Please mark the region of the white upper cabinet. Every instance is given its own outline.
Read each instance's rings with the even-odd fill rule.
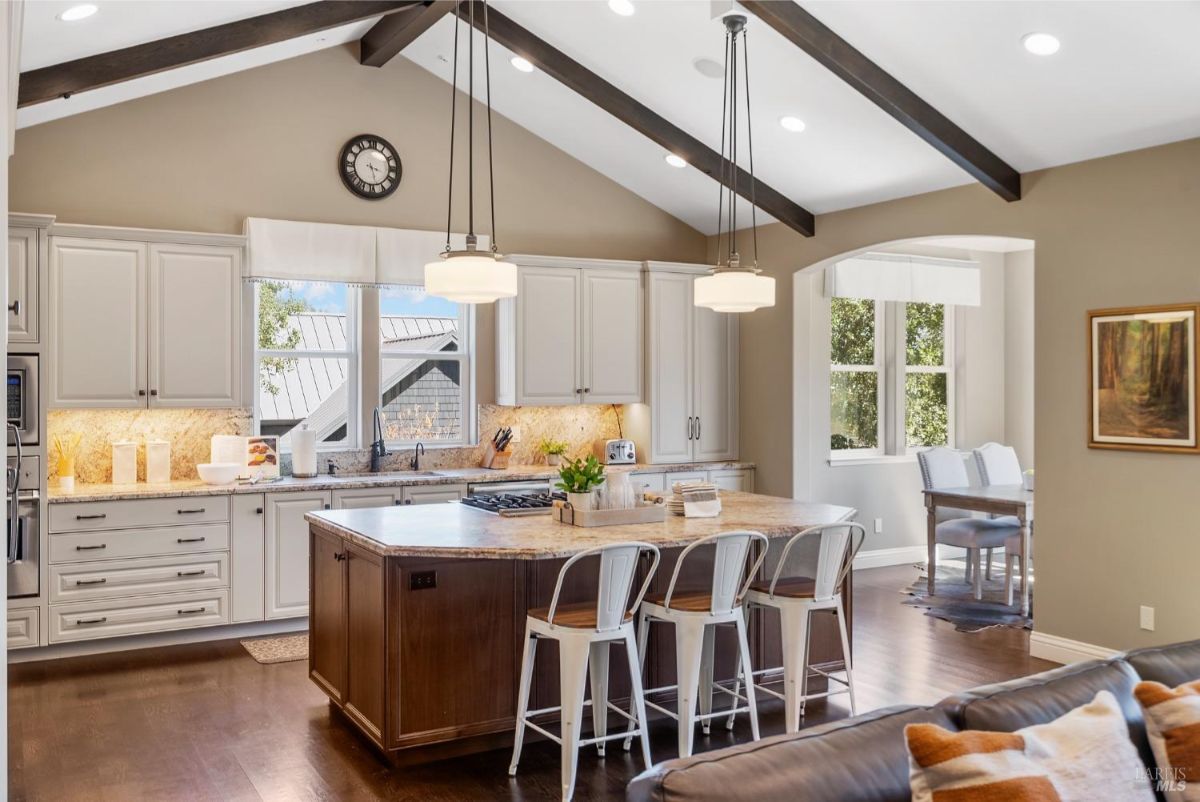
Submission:
[[[241,247],[222,244],[178,244],[130,239],[106,239],[54,236],[50,240],[50,404],[56,407],[144,408],[149,407],[231,407],[239,404],[241,336]]]
[[[51,242],[50,255],[51,326],[50,335],[52,357],[49,363],[52,406],[129,408],[147,406],[146,309],[146,244],[126,241],[54,237]]]
[[[231,247],[155,244],[149,247],[150,328],[149,345],[149,389],[151,406],[178,407],[230,407],[236,404],[239,373],[241,249]]]
[[[12,343],[38,343],[39,268],[41,257],[39,238],[45,236],[44,230],[31,227],[10,227],[8,231],[8,276],[6,297],[8,341]]]
[[[512,257],[519,264],[519,289],[516,299],[506,299],[497,303],[497,399],[503,405],[567,405],[583,403],[632,403],[642,400],[643,342],[641,274],[637,263],[579,259],[553,259],[538,257]]]
[[[738,448],[738,316],[695,307],[693,301],[693,280],[706,271],[698,266],[657,263],[648,263],[647,335],[647,408],[630,417],[629,431],[637,443],[640,455],[654,463],[736,459]]]

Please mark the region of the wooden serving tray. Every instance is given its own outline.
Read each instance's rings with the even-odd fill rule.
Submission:
[[[553,517],[562,523],[582,527],[590,527],[661,522],[666,519],[666,507],[661,504],[643,504],[633,508],[616,510],[594,510],[576,509],[566,502],[556,502],[553,508]]]

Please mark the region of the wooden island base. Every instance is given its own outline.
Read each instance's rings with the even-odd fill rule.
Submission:
[[[511,747],[526,610],[548,606],[563,559],[529,559],[387,556],[315,523],[310,530],[310,677],[330,698],[332,705],[395,765],[409,765],[468,753]],[[669,625],[657,625],[651,632],[647,666],[647,688],[675,683],[674,633]],[[750,627],[751,653],[755,668],[782,665],[775,613],[756,613]],[[558,706],[557,648],[550,640],[539,645],[531,708]],[[813,622],[812,663],[832,665],[841,658],[836,619],[823,613]],[[560,603],[594,599],[598,564],[587,559],[574,566]],[[736,644],[731,627],[718,632],[716,678],[732,677]],[[688,559],[679,587],[701,588],[711,581],[711,562],[699,553]],[[610,697],[627,700],[629,683],[623,655],[615,654],[611,661]],[[682,547],[665,549],[651,590],[664,590]],[[775,568],[771,556],[781,550],[785,539],[775,538],[762,571],[764,579]],[[846,587],[847,617],[853,621]],[[726,704],[718,693],[716,707]]]

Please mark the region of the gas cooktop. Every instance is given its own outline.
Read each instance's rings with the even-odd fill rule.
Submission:
[[[554,500],[566,500],[565,494],[560,492],[547,493],[515,494],[471,495],[461,498],[461,503],[495,514],[507,517],[544,514],[549,512]]]

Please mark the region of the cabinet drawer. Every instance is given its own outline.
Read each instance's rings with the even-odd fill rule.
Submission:
[[[199,496],[190,497],[50,504],[49,509],[49,532],[91,531],[229,521],[229,496]]]
[[[679,471],[665,473],[664,488],[664,492],[668,494],[673,493],[673,487],[675,483],[682,482],[705,482],[709,480],[709,476],[707,471]]]
[[[177,554],[228,550],[229,546],[229,524],[207,524],[198,526],[180,526],[87,533],[62,533],[49,535],[49,564]]]
[[[630,478],[631,483],[636,487],[639,485],[643,486],[645,491],[663,494],[667,489],[665,485],[665,473],[633,473]]]
[[[95,602],[86,602],[50,606],[49,639],[52,643],[66,642],[209,626],[229,623],[229,591],[224,589]]]
[[[28,609],[16,609],[8,611],[7,636],[7,643],[8,649],[15,649],[33,647],[40,645],[39,636],[39,608],[30,608]]]
[[[57,603],[216,588],[229,586],[229,556],[227,552],[205,554],[77,563],[50,566],[49,601],[53,604]]]
[[[466,495],[466,485],[440,485],[438,486],[414,486],[402,488],[403,504],[410,505],[435,504],[459,500]]]

